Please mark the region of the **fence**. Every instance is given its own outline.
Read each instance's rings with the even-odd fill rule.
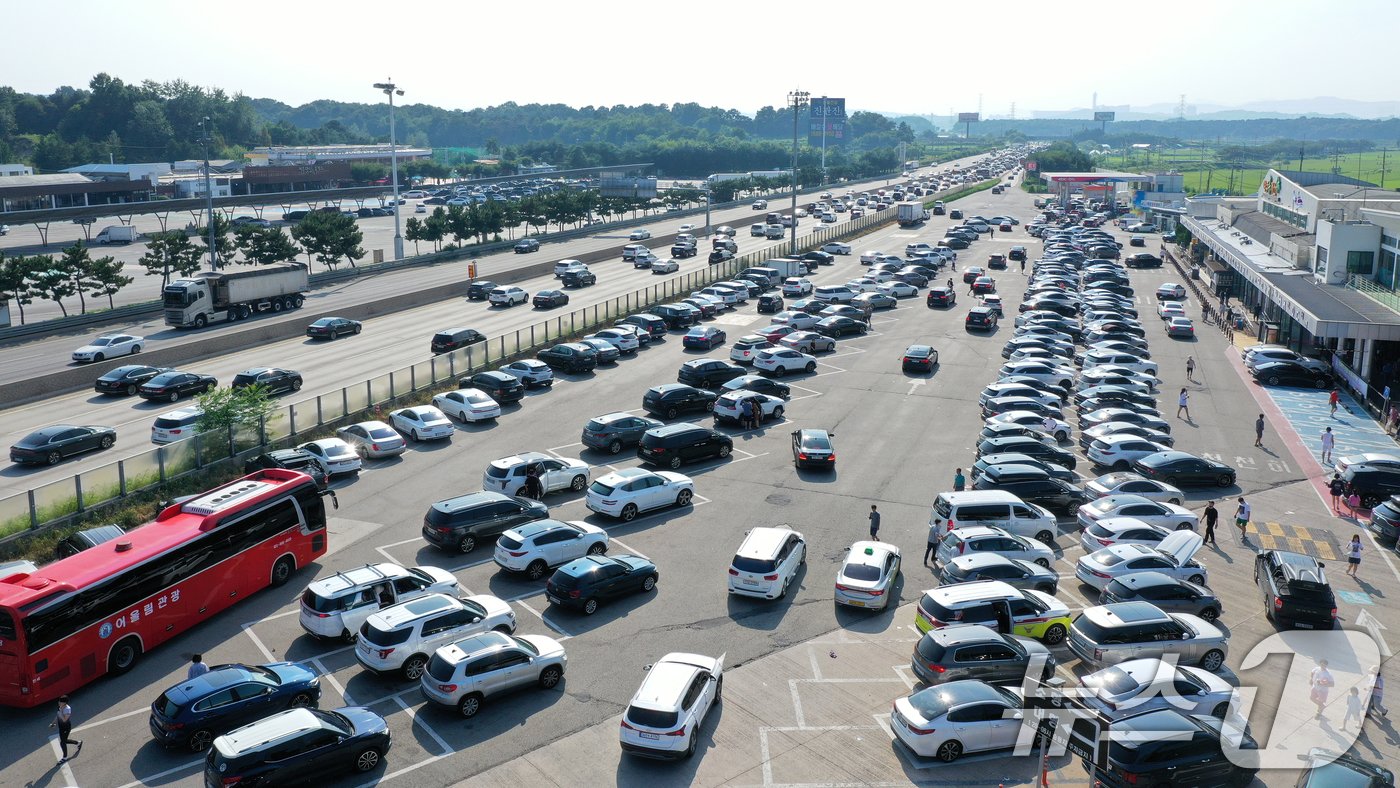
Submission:
[[[427,391],[542,348],[612,324],[617,319],[684,296],[715,281],[731,278],[745,268],[756,266],[778,254],[771,249],[751,252],[721,263],[660,279],[654,284],[600,303],[574,310],[471,346],[438,356],[311,398],[282,404],[257,428],[198,434],[186,440],[162,446],[0,500],[0,544],[38,528],[58,526],[101,507],[112,505],[131,495],[198,471],[223,468],[238,472],[234,466],[247,454],[274,445],[299,441],[311,433],[416,394]],[[894,210],[874,212],[838,226],[818,227],[801,238],[805,250],[894,221]]]

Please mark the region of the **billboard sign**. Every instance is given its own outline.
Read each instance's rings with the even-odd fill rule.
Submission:
[[[823,129],[825,129],[825,140],[827,144],[844,141],[846,111],[844,98],[814,97],[810,99],[809,134],[808,145],[821,146],[823,139]]]
[[[958,113],[957,123],[965,123],[980,122],[980,112],[965,112],[961,113]]]
[[[1096,122],[1111,122],[1115,120],[1115,112],[1111,111],[1095,111],[1093,119]]]
[[[250,166],[244,168],[243,175],[244,182],[250,184],[287,184],[313,182],[346,181],[351,179],[350,161],[327,161],[300,165]]]

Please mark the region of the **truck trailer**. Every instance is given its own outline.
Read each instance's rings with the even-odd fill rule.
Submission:
[[[258,312],[277,312],[301,307],[309,287],[308,267],[301,263],[281,263],[238,272],[200,272],[191,278],[175,280],[163,289],[163,302],[166,326],[202,328],[210,322],[243,320]]]
[[[921,203],[909,201],[897,203],[897,222],[902,227],[910,227],[926,221],[930,218],[929,212]]]

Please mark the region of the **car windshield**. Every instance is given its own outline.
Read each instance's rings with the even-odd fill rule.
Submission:
[[[106,346],[113,343],[115,341],[113,338],[103,337],[99,337],[92,342],[92,346]]]

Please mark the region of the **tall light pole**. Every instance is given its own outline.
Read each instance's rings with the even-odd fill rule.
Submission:
[[[797,173],[798,139],[798,122],[800,109],[807,105],[810,96],[809,92],[799,90],[788,93],[788,101],[793,111],[793,137],[791,175],[792,196],[791,233],[791,255],[796,256],[798,251],[797,238],[797,204],[798,186]]]
[[[821,146],[821,169],[822,187],[827,181],[826,154],[826,139],[829,109],[828,98],[824,96],[821,99],[821,121],[822,125]]]
[[[201,131],[201,140],[203,147],[204,184],[206,193],[207,213],[207,223],[210,271],[215,271],[218,267],[218,259],[217,255],[214,211],[209,150],[209,131],[210,117],[203,117],[199,124]]]
[[[394,107],[394,95],[403,96],[404,92],[391,82],[375,83],[373,87],[382,91],[389,98],[389,131],[391,151],[391,173],[394,209],[394,259],[399,260],[403,258],[403,240],[400,224],[400,205],[395,130]]]

